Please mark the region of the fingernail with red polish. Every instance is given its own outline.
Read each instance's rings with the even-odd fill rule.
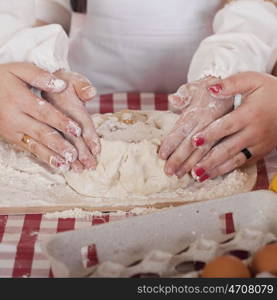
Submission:
[[[202,146],[205,142],[204,138],[202,137],[197,137],[193,138],[195,146],[197,147]]]
[[[203,168],[199,167],[199,168],[194,169],[194,173],[195,173],[197,177],[201,177],[202,176],[205,174],[205,170]]]
[[[211,177],[207,174],[203,175],[199,180],[200,183],[201,181],[201,183],[210,178]]]
[[[222,85],[220,84],[217,84],[213,85],[209,87],[208,88],[209,91],[214,94],[219,94],[222,90]]]

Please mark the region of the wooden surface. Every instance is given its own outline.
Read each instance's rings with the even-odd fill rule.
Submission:
[[[181,197],[172,199],[172,201],[168,201],[160,197],[155,198],[155,203],[149,204],[143,200],[139,200],[140,204],[138,205],[124,205],[124,201],[122,201],[123,205],[121,203],[117,206],[104,204],[106,203],[111,203],[112,199],[103,199],[103,205],[95,205],[94,199],[92,198],[85,197],[71,190],[70,191],[67,196],[57,197],[57,199],[53,199],[53,195],[49,195],[49,204],[41,205],[34,205],[26,203],[18,204],[17,200],[14,205],[7,206],[1,205],[1,200],[4,196],[2,194],[0,201],[0,215],[15,214],[36,214],[54,212],[68,210],[78,208],[88,211],[98,211],[107,212],[120,210],[123,211],[128,211],[132,209],[137,207],[150,208],[165,208],[165,207],[182,205],[197,201],[190,201]],[[257,170],[256,166],[252,166],[242,169],[249,175],[248,180],[241,190],[235,192],[234,194],[242,193],[247,192],[252,190],[256,182],[257,176]],[[39,204],[40,200],[38,197],[37,201]],[[154,201],[152,198],[150,202]],[[17,196],[20,197],[20,194]]]

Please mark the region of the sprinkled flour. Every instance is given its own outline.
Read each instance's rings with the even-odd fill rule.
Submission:
[[[252,168],[243,171],[237,170],[225,176],[210,180],[200,183],[190,180],[186,188],[178,188],[177,190],[146,195],[126,196],[115,195],[111,197],[100,197],[84,196],[79,194],[67,185],[63,175],[54,173],[51,169],[39,163],[29,154],[21,151],[0,140],[0,210],[3,212],[11,211],[9,208],[13,208],[12,213],[32,212],[36,213],[48,211],[58,211],[60,212],[47,214],[47,217],[90,217],[100,215],[100,211],[114,211],[114,215],[124,214],[123,211],[127,210],[134,214],[142,214],[155,211],[143,208],[143,206],[152,206],[159,203],[159,207],[172,205],[195,201],[200,201],[227,196],[251,190],[255,181],[256,171]],[[123,119],[129,121],[131,117],[126,114]],[[85,210],[96,210],[93,213]]]

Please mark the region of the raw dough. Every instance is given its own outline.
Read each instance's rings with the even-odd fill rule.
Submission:
[[[156,193],[174,191],[180,188],[185,188],[189,183],[191,179],[189,175],[184,176],[180,181],[176,176],[168,177],[163,170],[165,162],[158,158],[157,153],[162,140],[165,136],[173,127],[179,116],[171,112],[160,112],[156,111],[150,112],[128,111],[124,111],[114,114],[94,115],[93,118],[98,134],[101,138],[101,144],[102,148],[101,153],[98,159],[99,163],[95,171],[85,171],[80,174],[70,171],[65,174],[65,178],[68,184],[79,193],[88,196],[101,197],[119,197],[133,195],[148,195]]]
[[[184,188],[150,194],[129,194],[123,187],[116,189],[114,185],[110,190],[103,184],[107,193],[102,192],[100,197],[82,195],[67,185],[63,175],[54,173],[52,169],[40,163],[28,153],[18,149],[0,139],[0,214],[31,213],[41,213],[81,208],[86,210],[103,211],[129,210],[135,207],[154,207],[158,208],[198,201],[213,199],[250,191],[256,182],[257,170],[255,166],[239,169],[230,173],[202,183],[198,183],[187,176],[184,180]],[[128,129],[129,135],[125,134],[125,142],[138,142],[145,133],[148,141],[152,139],[154,144],[152,145],[157,151],[158,147],[155,140],[160,140],[164,134],[170,130],[176,120],[177,115],[165,112],[156,114],[147,121],[156,126],[149,126],[142,131],[135,130],[139,124],[135,120],[145,121],[149,113],[132,114],[128,112],[115,115],[117,119],[113,119],[114,115],[105,115],[104,119],[111,119],[115,121],[104,122],[103,115],[95,115],[94,119],[100,135],[106,132],[105,140],[111,144],[113,137],[118,143],[118,135],[121,131],[115,130],[117,125],[126,128],[128,124],[133,124],[132,129]],[[165,177],[157,184],[157,178],[148,178],[149,182],[154,182],[160,187],[161,183],[169,189],[176,185],[176,178],[171,178],[166,184],[162,181],[169,178]],[[74,179],[76,184],[80,184],[82,180],[79,173]],[[126,175],[135,176],[134,171],[140,170],[131,168]],[[84,183],[85,188],[92,185],[91,181]],[[164,176],[161,166],[159,175]],[[110,130],[106,131],[105,126],[110,126]],[[151,172],[153,171],[148,169],[149,163],[145,167]],[[75,176],[70,173],[65,176]],[[126,183],[130,187],[130,180]],[[139,185],[135,181],[137,189]],[[136,117],[133,121],[131,116]],[[185,180],[189,181],[187,186]],[[109,152],[113,152],[114,147]],[[164,132],[159,128],[163,128]]]

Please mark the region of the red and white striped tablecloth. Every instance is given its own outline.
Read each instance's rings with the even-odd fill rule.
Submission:
[[[0,216],[0,278],[7,277],[52,277],[49,261],[41,252],[39,245],[39,241],[59,232],[81,228],[106,222],[110,222],[130,216],[130,213],[123,216],[117,216],[106,214],[101,216],[86,218],[47,218],[43,215],[39,214],[32,215],[29,214],[25,215],[6,215]],[[147,93],[120,93],[122,94],[104,95],[96,99],[87,106],[91,113],[99,112],[104,113],[117,111],[125,109],[152,110],[165,110],[169,109],[167,99],[167,95]],[[255,189],[267,189],[270,180],[277,171],[277,151],[275,150],[263,160],[258,163],[258,179]]]

